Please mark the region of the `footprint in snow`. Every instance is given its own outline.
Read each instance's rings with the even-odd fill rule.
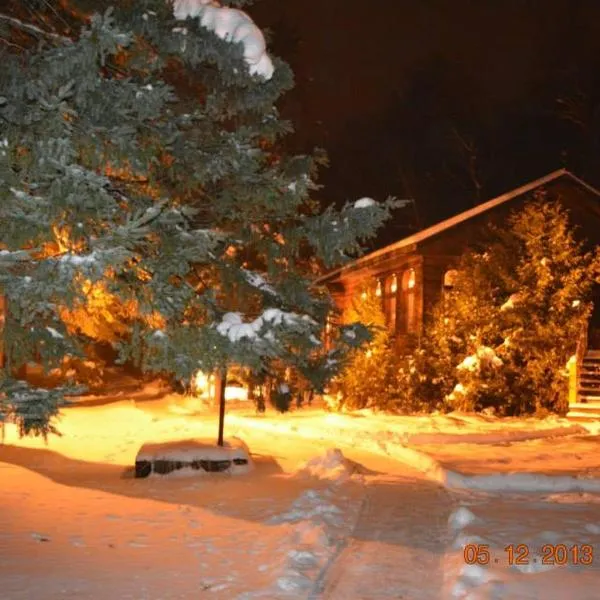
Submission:
[[[82,538],[79,536],[70,536],[70,541],[73,546],[80,547],[85,547],[86,545]]]

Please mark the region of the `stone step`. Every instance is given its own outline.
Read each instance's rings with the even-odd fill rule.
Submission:
[[[594,348],[592,349],[588,348],[588,349],[585,356],[587,356],[595,358],[600,358],[600,349],[596,349]]]
[[[572,422],[577,423],[590,423],[599,421],[600,417],[590,416],[579,416],[575,414],[569,413],[567,415],[567,419]]]
[[[590,395],[594,396],[595,395],[600,395],[600,389],[596,387],[585,386],[581,386],[579,387],[578,388],[578,393],[580,396],[583,395],[585,396]]]
[[[595,403],[600,402],[600,395],[585,393],[583,394],[578,394],[578,398],[580,402],[584,403],[589,405]]]
[[[580,371],[580,376],[584,376],[593,378],[600,377],[600,367],[592,369],[588,367],[584,366],[583,366]]]
[[[579,412],[591,413],[596,412],[600,415],[600,402],[591,403],[583,402],[572,402],[569,406],[569,410],[575,410]]]
[[[594,406],[599,408],[600,410],[600,397],[599,395],[597,400],[593,400],[593,397],[588,400],[584,399],[585,400],[580,400],[577,402],[570,402],[572,403],[568,405],[570,406]],[[587,398],[584,395],[583,398]]]

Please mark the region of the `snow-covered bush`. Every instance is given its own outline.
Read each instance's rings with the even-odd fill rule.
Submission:
[[[480,410],[495,406],[509,395],[505,380],[505,374],[502,369],[504,362],[493,349],[487,346],[479,346],[474,353],[467,356],[455,369],[458,382],[450,393],[445,398],[446,404],[453,409],[464,411]]]

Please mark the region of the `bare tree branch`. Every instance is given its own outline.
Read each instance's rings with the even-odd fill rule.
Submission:
[[[73,44],[72,40],[69,38],[52,32],[46,31],[34,25],[22,21],[16,18],[0,13],[0,21],[5,21],[14,27],[37,37],[45,37],[64,44]]]
[[[572,123],[588,134],[590,126],[589,109],[590,100],[588,95],[580,91],[571,97],[559,98],[555,101],[560,105],[559,113],[559,117]]]
[[[452,131],[455,138],[458,142],[462,150],[464,156],[467,161],[466,169],[471,183],[474,189],[476,197],[476,203],[481,202],[481,195],[483,187],[480,176],[478,166],[478,149],[475,141],[460,134],[459,130],[453,126]]]
[[[18,49],[22,51],[26,50],[24,47],[14,43],[10,41],[3,37],[0,37],[0,42],[4,43],[6,46],[11,47]]]
[[[69,25],[65,19],[62,16],[56,9],[53,5],[52,3],[47,0],[43,0],[44,3],[55,15],[65,26],[69,27]]]

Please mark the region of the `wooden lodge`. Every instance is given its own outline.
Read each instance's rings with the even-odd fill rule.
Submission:
[[[396,339],[399,350],[409,348],[418,341],[428,311],[453,284],[453,269],[458,259],[481,235],[490,223],[502,225],[512,211],[517,210],[534,197],[542,197],[552,201],[558,201],[568,210],[572,223],[577,229],[577,235],[591,245],[600,245],[600,192],[568,171],[561,169],[504,194],[362,257],[324,276],[321,281],[329,287],[340,309],[345,309],[365,286],[374,286],[381,298],[386,320]],[[594,314],[590,336],[600,348],[600,342],[594,336],[600,328],[600,297]]]

